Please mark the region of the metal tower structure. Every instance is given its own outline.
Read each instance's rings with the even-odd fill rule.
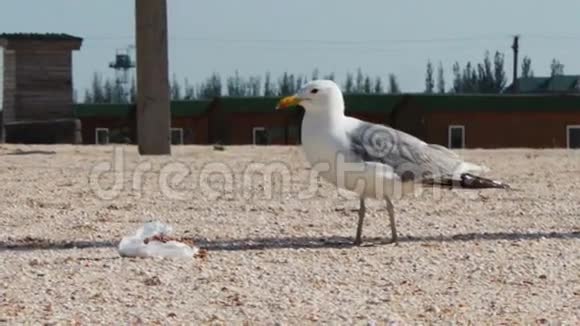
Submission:
[[[132,58],[131,53],[135,46],[131,45],[123,49],[117,49],[114,61],[109,64],[109,67],[115,70],[115,81],[123,88],[124,94],[128,94],[129,85],[130,81],[130,71],[136,67],[135,61]]]

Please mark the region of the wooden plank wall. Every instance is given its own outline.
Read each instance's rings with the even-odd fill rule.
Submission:
[[[4,122],[14,121],[15,119],[14,109],[15,99],[14,100],[16,84],[15,71],[15,54],[14,50],[4,49],[4,64],[3,71],[4,75],[3,106],[3,118]]]
[[[9,86],[16,86],[12,89],[13,107],[13,120],[38,120],[68,118],[73,117],[72,66],[72,55],[71,51],[32,50],[26,51],[20,50],[12,54],[13,65],[6,65],[15,67],[15,71],[10,71],[14,79]]]

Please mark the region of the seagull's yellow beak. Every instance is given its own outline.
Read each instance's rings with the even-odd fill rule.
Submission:
[[[290,96],[288,96],[281,99],[276,107],[277,110],[281,109],[285,109],[291,107],[296,106],[300,104],[301,100],[298,96],[294,95]]]

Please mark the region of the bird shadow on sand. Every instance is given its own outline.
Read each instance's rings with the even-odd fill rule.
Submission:
[[[335,236],[326,238],[318,237],[285,237],[233,239],[231,240],[199,240],[193,239],[197,246],[211,251],[234,251],[255,250],[278,249],[335,249],[359,247],[353,244],[353,237],[347,237]],[[488,233],[473,233],[459,234],[448,236],[404,236],[399,238],[398,243],[433,243],[481,241],[497,241],[501,240],[516,241],[525,241],[545,239],[576,240],[580,240],[580,231],[572,232],[538,232],[530,233],[510,232]],[[394,245],[388,237],[383,238],[376,237],[372,238],[363,238],[363,243],[361,247],[365,247]]]
[[[330,237],[287,237],[253,238],[215,240],[184,238],[182,240],[194,241],[196,246],[212,251],[243,251],[277,249],[346,249],[355,247],[352,237],[334,236]],[[463,234],[432,236],[403,236],[398,239],[398,244],[413,243],[446,243],[480,241],[535,241],[543,239],[570,240],[580,240],[580,231],[572,231],[568,232],[528,232],[467,233]],[[21,239],[0,240],[0,252],[7,251],[59,250],[83,249],[116,248],[119,241],[106,240],[102,241],[56,241],[44,239],[26,237]],[[363,238],[363,243],[361,247],[388,246],[393,244],[388,237],[381,238],[375,237],[371,238]]]
[[[0,240],[0,252],[5,251],[22,251],[45,250],[58,250],[81,249],[92,249],[116,247],[119,242],[113,241],[81,241],[77,240],[67,241],[56,241],[48,239],[27,237],[22,238],[9,238],[6,240]]]

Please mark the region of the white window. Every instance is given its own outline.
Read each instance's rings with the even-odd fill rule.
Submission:
[[[465,146],[465,129],[463,125],[450,125],[448,129],[448,147],[451,149],[464,148]]]
[[[109,129],[107,128],[96,128],[95,131],[95,144],[100,145],[104,145],[109,144]]]
[[[253,144],[256,145],[267,145],[268,143],[268,136],[265,128],[263,127],[254,127],[253,130]]]
[[[567,128],[567,147],[573,149],[580,149],[580,125],[568,125]]]
[[[171,128],[171,144],[174,145],[182,145],[183,143],[183,129],[181,128]]]

